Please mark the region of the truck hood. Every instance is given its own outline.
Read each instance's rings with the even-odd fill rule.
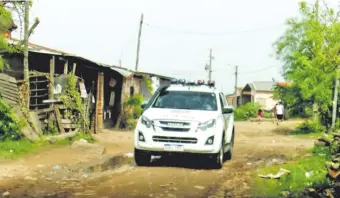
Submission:
[[[191,121],[203,123],[212,119],[217,118],[219,112],[215,111],[207,111],[191,110],[171,109],[167,109],[149,108],[143,113],[143,117],[144,116],[151,120],[166,120]]]

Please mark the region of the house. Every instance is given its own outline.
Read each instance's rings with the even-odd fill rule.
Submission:
[[[134,72],[137,74],[146,77],[144,78],[149,78],[151,84],[152,90],[150,93],[147,83],[142,83],[140,93],[142,97],[143,97],[145,101],[149,101],[156,90],[160,87],[170,85],[170,80],[171,82],[172,77],[157,74],[145,72]]]
[[[243,87],[239,87],[238,89],[237,87],[237,106],[241,105],[241,92],[242,94]],[[226,98],[229,105],[233,105],[234,103],[235,94],[233,93],[234,94],[230,94],[226,95]]]
[[[30,111],[39,113],[50,107],[46,101],[54,98],[53,90],[60,89],[64,89],[65,83],[65,76],[72,73],[82,80],[82,84],[84,97],[91,92],[93,96],[95,117],[91,120],[95,120],[95,132],[100,132],[103,127],[111,127],[115,126],[122,111],[122,105],[125,100],[135,94],[140,94],[147,99],[152,96],[148,91],[146,83],[146,79],[156,78],[164,84],[170,77],[161,76],[156,74],[137,72],[124,68],[101,63],[73,54],[39,45],[31,43],[29,43],[29,62],[30,76],[29,78],[31,90],[30,97]],[[10,66],[10,68],[3,71],[3,73],[14,79],[18,82],[22,82],[24,77],[23,70],[23,53],[17,53],[10,54],[6,53],[0,53]],[[8,42],[14,45],[20,41],[9,37]],[[54,78],[53,82],[48,77]],[[52,88],[52,96],[49,94]],[[40,118],[45,119],[42,115]]]
[[[243,89],[241,93],[241,104],[245,104],[250,102],[254,102],[260,104],[264,110],[271,110],[273,107],[278,101],[273,98],[273,93],[276,83],[272,81],[255,81],[252,83],[248,83]]]

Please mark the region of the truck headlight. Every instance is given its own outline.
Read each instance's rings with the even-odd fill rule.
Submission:
[[[147,127],[147,128],[151,128],[149,127],[153,126],[153,121],[152,121],[146,117],[144,116],[142,116],[141,119],[141,123]]]
[[[216,122],[216,121],[217,120],[213,119],[206,122],[202,123],[198,126],[199,131],[200,130],[205,131],[210,128],[213,128],[215,126]]]

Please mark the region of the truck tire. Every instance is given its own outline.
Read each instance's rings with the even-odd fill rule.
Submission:
[[[135,162],[137,166],[148,166],[150,164],[151,158],[151,154],[144,151],[143,151],[136,149],[134,151],[134,156]]]
[[[234,143],[234,134],[233,132],[232,138],[230,143],[230,147],[229,151],[225,153],[225,160],[231,160],[232,158],[233,149]]]
[[[224,159],[224,138],[221,139],[223,139],[221,145],[220,151],[216,154],[215,153],[212,159],[212,167],[215,169],[221,169],[223,167]]]

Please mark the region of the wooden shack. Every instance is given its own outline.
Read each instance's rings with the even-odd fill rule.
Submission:
[[[143,73],[135,72],[125,68],[103,64],[76,55],[34,44],[29,43],[30,95],[30,110],[38,115],[41,122],[43,122],[51,111],[56,112],[58,118],[59,112],[62,116],[64,110],[62,105],[59,104],[55,97],[59,89],[63,90],[67,81],[68,75],[73,74],[79,79],[79,88],[85,98],[90,97],[85,104],[94,108],[91,118],[91,128],[94,133],[101,132],[103,128],[109,128],[115,126],[121,111],[122,101],[135,94],[140,94],[146,97],[151,97],[145,90],[145,78],[149,78],[156,75],[148,73]],[[9,65],[11,67],[4,70],[0,79],[0,83],[5,84],[15,84],[14,81],[19,82],[23,82],[23,54],[19,53],[9,54],[4,52],[2,55]],[[11,101],[13,105],[17,104],[19,99],[16,94],[10,95],[9,91],[2,88],[1,93],[7,93],[6,97]],[[75,126],[61,116],[60,120],[64,126],[64,129],[59,126],[61,132],[67,131],[66,126]],[[19,41],[11,38],[9,42],[14,44]],[[58,110],[55,109],[53,105],[58,105]],[[17,88],[13,85],[11,92]]]

